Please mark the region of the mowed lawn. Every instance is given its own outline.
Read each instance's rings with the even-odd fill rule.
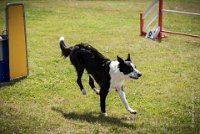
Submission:
[[[14,83],[0,86],[0,134],[19,134],[23,133],[32,134],[44,134],[48,133],[56,134],[79,133],[83,134],[94,133],[125,134],[142,133],[187,133],[196,134],[200,133],[200,39],[182,36],[172,35],[167,34],[168,37],[161,41],[146,39],[143,37],[139,36],[139,13],[145,10],[152,0],[116,0],[110,1],[105,0],[99,1],[92,0],[88,1],[82,0],[78,1],[72,0],[22,0],[25,6],[28,49],[29,73],[29,77]],[[99,96],[92,91],[88,84],[88,76],[86,71],[82,79],[87,92],[87,96],[83,96],[76,83],[76,73],[68,58],[64,59],[61,54],[58,42],[60,36],[64,36],[66,41],[69,45],[73,45],[82,42],[88,43],[99,50],[104,55],[112,60],[116,60],[117,55],[125,59],[130,52],[132,60],[144,75],[138,80],[127,80],[124,85],[125,92],[130,106],[138,111],[138,114],[132,115],[126,111],[118,95],[115,90],[111,90],[108,96],[106,105],[107,109],[108,117],[100,116]],[[200,35],[200,17],[164,13],[164,29],[186,32]],[[188,11],[200,13],[200,0],[165,0],[165,8],[168,9]],[[5,6],[6,0],[0,2],[0,31],[5,30]]]

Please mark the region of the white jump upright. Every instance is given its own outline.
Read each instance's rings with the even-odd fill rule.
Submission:
[[[163,0],[153,0],[153,1],[144,12],[145,13],[140,13],[140,35],[149,38],[161,38],[165,37],[163,33],[167,33],[172,34],[181,35],[193,37],[200,38],[200,35],[196,35],[185,33],[169,31],[163,30],[163,13],[166,12],[181,14],[191,15],[195,15],[200,16],[200,14],[198,13],[187,12],[183,11],[179,11],[163,9]],[[145,18],[147,17],[155,6],[157,6],[156,10],[152,15],[149,20],[146,21],[146,23],[144,23]],[[155,25],[152,29],[149,29],[149,27],[157,18],[157,23]]]

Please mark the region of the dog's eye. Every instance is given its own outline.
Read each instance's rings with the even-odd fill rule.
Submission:
[[[137,68],[136,65],[135,68]]]

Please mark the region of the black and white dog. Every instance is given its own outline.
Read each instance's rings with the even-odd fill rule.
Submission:
[[[84,69],[86,69],[89,75],[89,84],[96,94],[100,95],[100,101],[101,111],[106,117],[106,110],[105,105],[106,97],[109,91],[113,88],[115,88],[119,95],[125,107],[130,113],[135,114],[137,113],[137,111],[130,108],[126,99],[126,98],[125,94],[123,90],[123,84],[125,79],[130,78],[138,79],[142,74],[137,70],[135,65],[131,62],[130,54],[128,54],[128,58],[125,60],[117,56],[117,61],[111,61],[107,58],[105,57],[94,48],[88,44],[82,43],[69,47],[65,45],[64,41],[64,37],[60,37],[59,41],[61,50],[64,57],[66,57],[70,56],[70,60],[71,62],[74,66],[77,72],[78,78],[77,77],[77,82],[83,94],[86,95],[86,91],[83,86],[81,80],[82,75],[84,71]],[[94,84],[94,80],[98,83],[101,89],[100,90],[96,89]]]

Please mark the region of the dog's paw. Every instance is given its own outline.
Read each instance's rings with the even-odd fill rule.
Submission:
[[[137,114],[137,111],[130,108],[128,108],[128,111],[132,114]]]
[[[109,115],[106,113],[102,113],[102,111],[100,116],[107,117]]]
[[[135,110],[128,111],[132,114],[137,114],[137,111],[136,110]]]
[[[82,91],[83,95],[86,95],[87,93],[85,89],[80,90]]]
[[[133,114],[137,114],[137,112],[138,111],[134,110],[129,113]]]

